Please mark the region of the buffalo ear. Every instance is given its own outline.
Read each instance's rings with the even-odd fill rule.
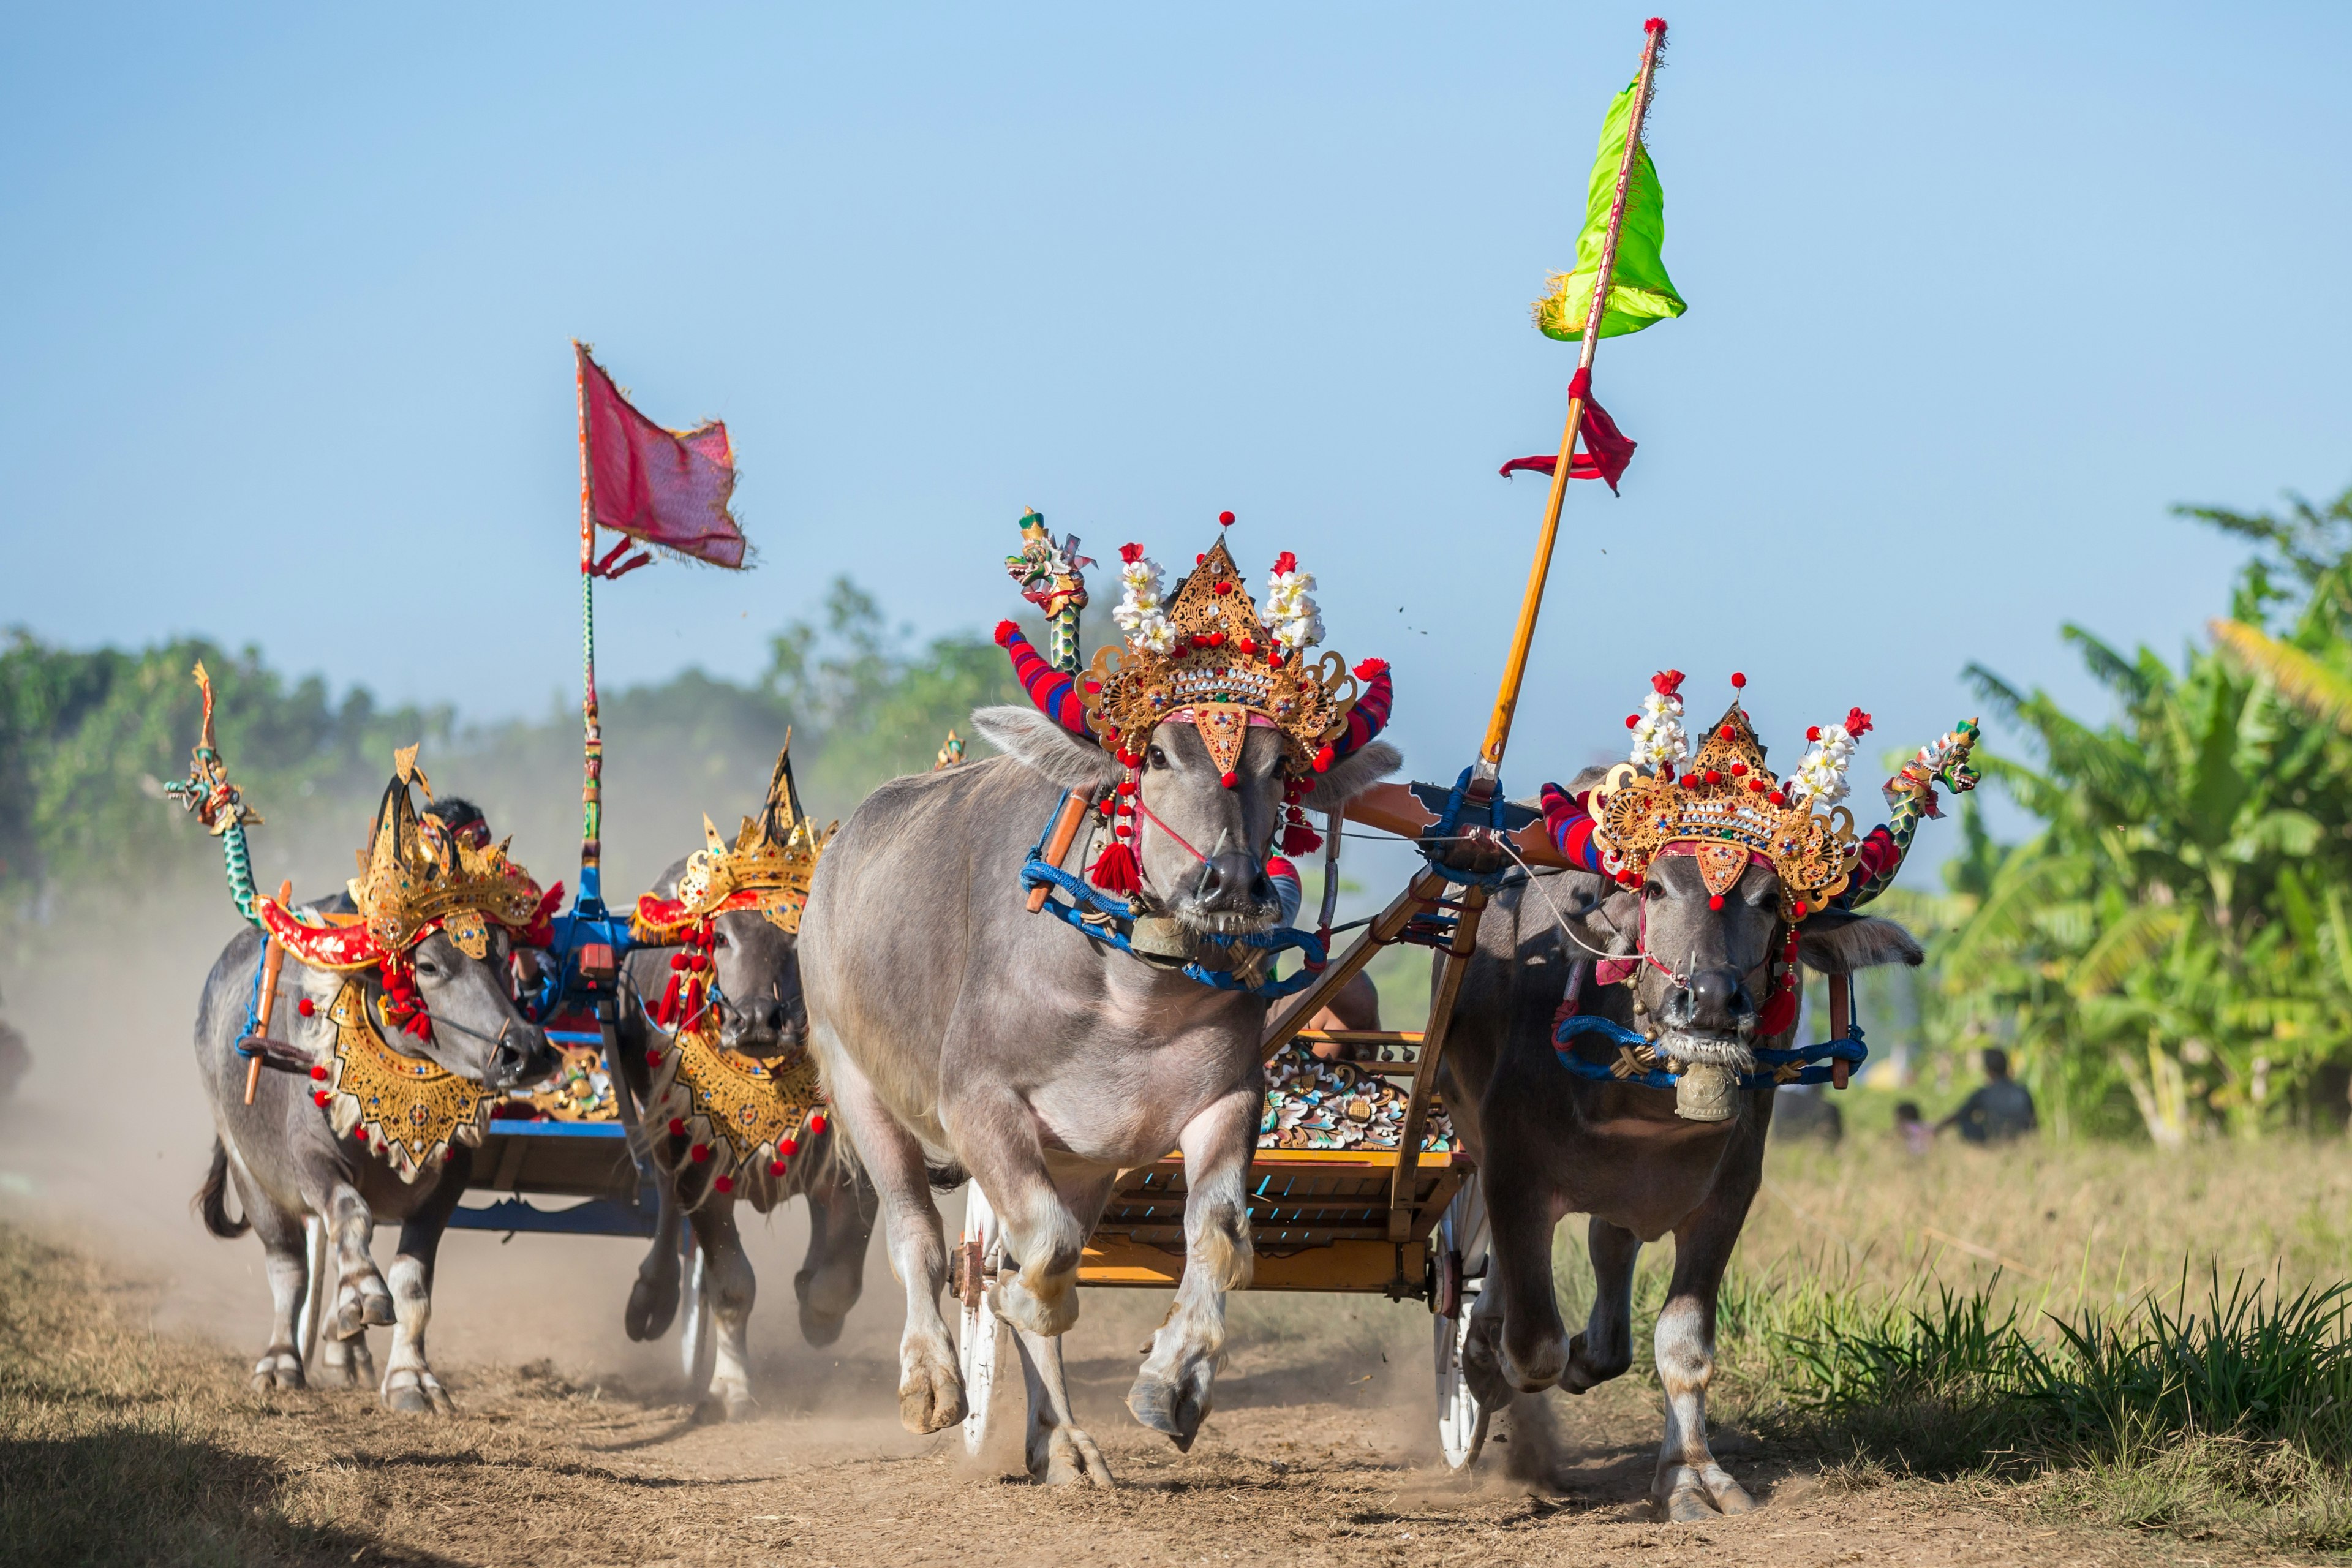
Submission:
[[[1808,917],[1798,926],[1800,960],[1806,967],[1826,974],[1843,974],[1895,963],[1916,967],[1924,962],[1924,951],[1909,931],[1891,920],[1828,908]]]
[[[978,709],[971,717],[975,730],[993,745],[1056,784],[1081,789],[1101,788],[1114,781],[1118,772],[1117,761],[1098,744],[1077,737],[1034,709],[1011,704]]]
[[[1402,754],[1395,746],[1384,741],[1375,741],[1334,762],[1327,772],[1316,776],[1316,783],[1302,803],[1309,808],[1327,813],[1342,809],[1348,801],[1398,771],[1402,765]]]

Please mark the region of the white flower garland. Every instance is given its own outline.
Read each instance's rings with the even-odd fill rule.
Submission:
[[[1112,616],[1137,647],[1157,655],[1167,655],[1176,645],[1176,633],[1165,612],[1162,568],[1142,554],[1138,546],[1130,545],[1123,549],[1120,578],[1125,592]]]
[[[1679,697],[1654,690],[1643,700],[1640,714],[1632,731],[1631,762],[1655,770],[1667,765],[1679,769],[1691,756],[1687,735],[1682,721],[1685,708]]]
[[[1818,807],[1826,807],[1844,799],[1848,793],[1847,772],[1857,743],[1843,723],[1820,727],[1818,734],[1794,773],[1783,786],[1791,798],[1808,799]]]
[[[1317,585],[1314,574],[1297,570],[1295,556],[1286,551],[1279,559],[1268,580],[1265,614],[1275,641],[1294,653],[1318,643],[1326,633],[1318,606],[1308,593]]]

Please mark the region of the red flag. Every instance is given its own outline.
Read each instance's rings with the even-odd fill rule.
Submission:
[[[729,508],[735,478],[730,444],[723,422],[714,421],[686,432],[671,432],[653,423],[629,404],[583,345],[576,344],[581,382],[583,419],[591,515],[596,524],[640,541],[723,567],[741,567],[747,542]]]
[[[1638,444],[1622,434],[1604,409],[1590,397],[1590,372],[1580,370],[1570,383],[1570,396],[1583,396],[1585,404],[1581,430],[1585,450],[1575,453],[1570,477],[1578,479],[1602,479],[1613,492]],[[1557,454],[1543,454],[1509,460],[1498,471],[1505,478],[1520,469],[1551,476],[1557,466]]]

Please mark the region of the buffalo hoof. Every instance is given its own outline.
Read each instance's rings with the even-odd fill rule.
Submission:
[[[252,1392],[299,1391],[306,1387],[303,1367],[299,1359],[291,1350],[274,1350],[265,1353],[257,1363],[248,1383]]]
[[[1128,1408],[1139,1423],[1170,1437],[1180,1452],[1188,1452],[1211,1408],[1206,1367],[1200,1375],[1180,1384],[1148,1373],[1139,1375],[1127,1398]]]
[[[1675,1466],[1660,1475],[1654,1500],[1661,1519],[1673,1523],[1691,1523],[1754,1511],[1757,1505],[1744,1488],[1717,1465],[1709,1464],[1704,1467]]]
[[[813,1347],[820,1348],[831,1345],[839,1338],[845,1322],[845,1314],[830,1314],[815,1310],[803,1303],[799,1313],[800,1328],[805,1342]]]
[[[363,1332],[349,1341],[330,1341],[320,1348],[320,1382],[331,1386],[347,1388],[370,1386],[376,1383],[376,1370]]]
[[[693,1421],[698,1425],[717,1425],[745,1422],[755,1418],[760,1412],[759,1403],[746,1393],[713,1390],[698,1403],[693,1413]]]
[[[1537,1393],[1559,1384],[1570,1362],[1569,1345],[1563,1336],[1550,1336],[1514,1349],[1510,1343],[1507,1327],[1500,1342],[1498,1362],[1504,1379],[1519,1393]]]
[[[918,1363],[907,1365],[898,1393],[902,1425],[912,1434],[929,1435],[963,1420],[967,1412],[963,1386],[953,1362]]]
[[[1042,1454],[1034,1447],[1027,1458],[1031,1476],[1049,1485],[1087,1485],[1108,1489],[1116,1484],[1106,1461],[1095,1441],[1082,1430],[1068,1426],[1055,1426],[1045,1434]]]
[[[1502,1321],[1499,1316],[1480,1317],[1474,1315],[1466,1334],[1462,1354],[1462,1366],[1465,1383],[1481,1408],[1497,1411],[1509,1404],[1516,1393],[1502,1369],[1498,1342]]]
[[[1044,1338],[1058,1338],[1077,1321],[1078,1310],[1075,1272],[1039,1280],[1048,1288],[1042,1292],[1034,1289],[1026,1272],[1001,1274],[992,1288],[993,1310],[997,1316],[1019,1330]]]
[[[336,1338],[348,1340],[362,1334],[368,1327],[388,1327],[395,1322],[395,1313],[390,1292],[381,1279],[372,1276],[353,1284],[347,1284],[341,1292],[335,1309],[333,1328]]]
[[[455,1415],[455,1403],[438,1380],[428,1369],[400,1369],[392,1373],[387,1379],[382,1396],[383,1404],[390,1410],[402,1414]]]
[[[1559,1386],[1568,1393],[1580,1394],[1624,1373],[1632,1365],[1630,1344],[1603,1358],[1591,1354],[1586,1333],[1579,1332],[1570,1342],[1567,1366],[1559,1380]]]
[[[660,1338],[675,1319],[680,1294],[680,1281],[673,1275],[657,1280],[640,1277],[633,1287],[625,1310],[625,1329],[631,1341],[645,1342]]]

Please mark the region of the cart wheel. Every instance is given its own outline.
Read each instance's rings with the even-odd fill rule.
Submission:
[[[1475,1462],[1486,1437],[1490,1413],[1481,1406],[1469,1387],[1462,1369],[1462,1357],[1474,1308],[1482,1290],[1486,1262],[1487,1238],[1485,1207],[1476,1175],[1473,1174],[1456,1195],[1433,1234],[1431,1243],[1444,1261],[1439,1267],[1444,1300],[1435,1304],[1452,1309],[1452,1316],[1437,1315],[1433,1320],[1437,1418],[1441,1446],[1448,1468],[1459,1471]]]
[[[989,1437],[992,1405],[1003,1332],[985,1289],[1002,1262],[1003,1247],[1000,1224],[976,1180],[967,1186],[967,1208],[957,1255],[964,1265],[951,1274],[951,1286],[961,1287],[959,1352],[967,1413],[961,1427],[966,1453],[976,1458],[983,1452]]]
[[[707,1258],[689,1225],[682,1220],[680,1226],[684,1263],[680,1310],[681,1330],[680,1353],[688,1403],[698,1403],[709,1390],[715,1371],[716,1345],[708,1291]]]

